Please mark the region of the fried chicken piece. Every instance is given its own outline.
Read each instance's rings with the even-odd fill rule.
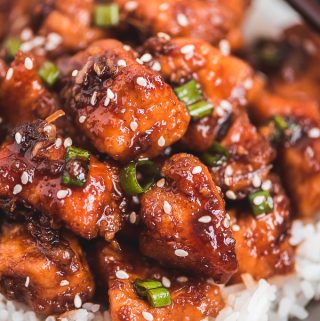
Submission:
[[[186,130],[189,122],[189,115],[183,103],[178,100],[169,85],[165,83],[159,74],[137,62],[133,51],[126,51],[122,44],[115,40],[104,40],[95,43],[86,50],[74,56],[70,62],[70,66],[79,66],[79,71],[76,77],[69,77],[69,82],[65,87],[64,93],[66,110],[72,114],[79,127],[88,137],[96,148],[102,153],[106,153],[117,160],[128,161],[140,156],[153,157],[158,155],[165,147],[170,145],[182,137]]]
[[[178,38],[171,40],[161,37],[149,39],[145,44],[143,50],[143,54],[150,54],[154,57],[148,64],[153,68],[158,68],[165,79],[174,86],[178,86],[187,82],[188,80],[195,79],[200,86],[205,100],[209,100],[213,105],[212,115],[191,122],[187,132],[182,141],[189,149],[200,152],[208,149],[225,125],[233,111],[252,100],[261,86],[260,80],[254,74],[253,70],[244,62],[237,58],[230,56],[224,54],[203,40],[199,40],[187,38]]]
[[[44,119],[54,111],[58,109],[57,103],[52,95],[44,86],[38,74],[38,70],[39,66],[38,62],[33,55],[19,52],[7,72],[5,78],[0,84],[0,111],[3,116],[5,122],[12,127],[31,121],[38,118]]]
[[[143,321],[147,320],[145,316],[151,314],[154,321],[162,321],[166,320],[177,321],[186,320],[199,321],[204,319],[209,316],[214,318],[223,307],[224,303],[218,287],[201,279],[181,277],[177,272],[165,270],[157,265],[154,261],[148,260],[140,256],[138,252],[132,248],[123,246],[117,250],[104,243],[100,243],[97,247],[94,254],[95,258],[94,263],[96,267],[99,279],[103,281],[107,286],[110,303],[110,308],[111,316],[113,321],[123,321],[128,320]],[[164,280],[168,279],[166,284],[170,283],[168,288],[173,303],[169,306],[160,308],[153,308],[144,300],[139,297],[134,290],[133,283],[138,279],[151,279]],[[125,278],[116,277],[122,274],[129,276]]]
[[[281,172],[295,208],[298,215],[309,217],[314,216],[320,209],[320,130],[320,112],[319,105],[313,100],[302,98],[291,98],[283,97],[267,92],[259,98],[256,103],[251,109],[252,114],[257,122],[267,124],[261,128],[261,132],[272,139],[274,136],[274,128],[273,123],[267,123],[275,116],[282,116],[287,121],[288,127],[282,136],[281,142],[279,146],[279,157],[282,170]]]
[[[292,272],[294,268],[294,250],[289,242],[291,222],[290,221],[289,201],[283,189],[277,176],[272,175],[264,182],[264,186],[268,187],[273,200],[274,208],[272,212],[268,214],[256,217],[249,208],[234,208],[230,211],[232,224],[233,234],[236,241],[236,252],[239,264],[239,269],[237,274],[233,277],[233,281],[238,282],[242,273],[248,273],[258,280],[262,278],[266,279],[278,274],[283,274]]]
[[[94,293],[94,282],[83,252],[78,243],[77,239],[69,233],[53,231],[46,227],[36,224],[31,223],[27,226],[23,224],[5,224],[1,227],[0,238],[0,290],[8,299],[21,301],[29,305],[35,312],[43,315],[58,314],[74,308],[74,302],[75,296],[79,296],[84,302],[91,299]]]
[[[245,0],[220,0],[216,1],[208,0],[199,1],[195,0],[171,0],[164,3],[160,0],[153,0],[146,2],[142,0],[138,0],[133,2],[128,0],[117,0],[121,10],[122,20],[131,27],[133,26],[139,30],[144,36],[150,36],[155,35],[159,32],[163,32],[173,37],[179,37],[183,36],[203,39],[216,45],[223,39],[229,41],[232,48],[239,48],[242,43],[241,27],[245,12],[249,1]]]
[[[67,169],[65,158],[66,148],[70,143],[69,139],[63,140],[60,136],[56,137],[55,126],[44,121],[38,120],[15,129],[12,135],[14,139],[10,139],[3,144],[0,149],[0,198],[9,202],[11,208],[6,211],[14,211],[15,203],[22,203],[54,218],[57,223],[61,222],[72,231],[88,239],[101,235],[108,239],[112,239],[121,226],[122,217],[120,206],[122,195],[119,187],[117,167],[108,162],[102,163],[91,155],[85,185],[82,187],[62,184],[62,176],[65,169],[76,177],[85,175],[85,168],[74,161]]]
[[[224,202],[207,169],[196,157],[186,154],[176,154],[164,163],[160,171],[166,182],[154,186],[141,196],[141,217],[144,229],[140,236],[140,249],[147,256],[155,259],[166,266],[180,268],[190,272],[214,278],[215,282],[226,283],[237,269],[237,262],[235,254],[235,244],[226,214]]]
[[[265,180],[272,167],[271,163],[275,157],[275,152],[269,143],[257,130],[251,123],[246,112],[242,111],[234,115],[230,126],[225,136],[219,143],[228,151],[229,155],[227,160],[217,166],[210,167],[213,179],[217,185],[221,187],[226,196],[231,199],[241,199],[245,197],[250,193],[257,189],[263,180]]]

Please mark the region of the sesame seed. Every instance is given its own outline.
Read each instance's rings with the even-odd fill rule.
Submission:
[[[57,193],[57,198],[59,199],[63,199],[69,195],[69,190],[59,190]]]
[[[16,184],[13,189],[13,195],[15,195],[19,194],[22,190],[22,185],[18,184]]]
[[[157,37],[162,38],[168,41],[171,39],[170,35],[167,34],[163,32],[158,32],[157,35]]]
[[[68,286],[69,285],[69,281],[67,280],[63,280],[60,282],[60,286]]]
[[[76,294],[74,298],[74,304],[75,308],[80,308],[82,306],[82,302],[81,298],[79,294]]]
[[[131,212],[129,216],[129,220],[131,224],[135,224],[137,220],[137,216],[136,212],[132,211],[134,212]]]
[[[153,69],[151,70],[157,71],[161,71],[161,64],[157,61],[153,63],[151,68]]]
[[[230,227],[230,223],[228,218],[226,217],[223,221],[223,225],[225,228],[229,228]]]
[[[188,256],[188,252],[182,249],[176,249],[174,253],[175,253],[176,256],[181,257],[186,257]]]
[[[172,212],[172,206],[166,201],[164,201],[163,205],[163,209],[166,214],[171,214]]]
[[[169,288],[170,288],[171,284],[171,282],[168,278],[164,276],[163,278],[162,276],[162,280],[161,280],[164,287]]]
[[[152,314],[146,311],[143,311],[142,314],[143,318],[148,321],[153,321],[154,319]]]
[[[189,22],[188,19],[185,14],[181,13],[180,12],[177,16],[177,21],[180,26],[184,27],[188,26]]]
[[[232,135],[231,140],[233,143],[236,143],[240,141],[240,133],[236,133]]]
[[[142,65],[143,65],[143,62],[140,60],[142,59],[136,58],[136,62],[137,62]]]
[[[21,175],[21,182],[24,186],[25,185],[27,184],[29,180],[29,176],[27,172],[25,170]]]
[[[104,101],[104,106],[107,107],[108,106],[110,102],[110,98],[108,97],[106,97]]]
[[[265,200],[265,196],[256,196],[253,200],[253,204],[259,206],[257,205],[261,205]]]
[[[212,219],[211,216],[207,215],[208,216],[203,216],[198,219],[198,222],[203,223],[210,223]]]
[[[141,87],[146,87],[147,85],[147,81],[146,79],[142,77],[138,77],[136,81],[138,85],[143,86]]]
[[[261,186],[262,190],[267,191],[269,191],[272,187],[272,182],[269,180],[265,180],[267,181],[263,182]]]
[[[22,41],[26,41],[30,39],[31,39],[33,34],[31,29],[30,28],[27,28],[23,29],[20,35]]]
[[[129,11],[133,11],[138,7],[138,3],[135,1],[129,1],[125,4],[124,8],[125,10],[131,12]]]
[[[232,230],[236,232],[240,230],[240,226],[236,224],[235,224],[233,225],[232,226]]]
[[[150,62],[152,59],[152,55],[149,53],[145,53],[144,55],[140,57],[140,60],[143,62]]]
[[[30,278],[31,277],[27,276],[25,282],[25,286],[27,289],[30,283]]]
[[[13,74],[13,68],[9,68],[6,74],[6,78],[5,76],[6,80],[10,80],[12,78]]]
[[[72,139],[69,137],[65,139],[64,142],[64,147],[66,148],[72,146]]]
[[[79,117],[79,123],[81,123],[81,124],[85,122],[86,118],[87,117],[83,115]]]
[[[73,70],[71,75],[74,77],[76,77],[78,74],[78,70]]]
[[[60,148],[62,145],[62,139],[61,138],[57,138],[55,142],[55,146],[56,148]]]
[[[243,84],[245,89],[248,90],[250,90],[253,86],[253,80],[250,78],[249,78],[245,80]]]
[[[237,199],[236,195],[233,191],[229,190],[226,192],[226,197],[232,200],[236,200]]]
[[[261,185],[261,177],[260,179],[259,175],[255,174],[253,177],[252,181],[252,185],[256,188],[260,187]]]
[[[319,138],[320,136],[320,128],[313,128],[309,130],[308,135],[310,138]]]
[[[109,87],[107,90],[107,97],[111,100],[115,98],[115,94],[114,93]]]
[[[15,135],[15,140],[17,144],[20,144],[22,141],[22,135],[18,132],[16,132]]]
[[[33,62],[31,58],[30,57],[26,57],[24,63],[25,68],[28,70],[32,70],[33,66]]]
[[[202,172],[202,167],[200,166],[195,166],[192,170],[192,174],[198,174]]]
[[[166,179],[162,178],[161,179],[157,181],[156,185],[158,186],[156,187],[162,188],[165,184],[165,180]]]
[[[98,95],[97,91],[94,91],[91,97],[90,103],[93,107],[96,103],[97,101],[97,93]]]
[[[193,54],[195,49],[195,46],[193,44],[189,44],[184,46],[180,49],[180,52],[185,55]]]
[[[233,172],[233,170],[232,166],[228,165],[225,170],[225,175],[228,176],[232,176]]]
[[[126,67],[127,65],[125,60],[121,59],[119,61],[118,59],[117,65],[120,67]]]
[[[226,56],[230,54],[231,50],[229,42],[226,40],[224,39],[219,42],[219,48],[222,54],[222,55],[226,55]]]
[[[138,123],[134,121],[133,120],[130,124],[130,127],[132,131],[136,131],[138,127]]]
[[[127,45],[124,45],[123,48],[125,51],[130,51],[131,50],[131,46]]]
[[[162,147],[165,146],[165,140],[163,136],[161,136],[158,140],[158,146]]]
[[[118,270],[116,273],[116,277],[119,279],[128,279],[129,277],[129,276],[126,272],[122,270]]]
[[[177,276],[177,281],[181,283],[183,283],[188,282],[188,278],[185,276],[179,276],[178,278]]]

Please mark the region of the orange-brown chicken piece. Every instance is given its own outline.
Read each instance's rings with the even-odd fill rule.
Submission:
[[[141,321],[145,321],[151,315],[154,321],[166,321],[164,320],[177,321],[188,320],[197,321],[204,320],[207,316],[215,317],[224,305],[220,290],[216,285],[209,284],[204,279],[188,278],[180,275],[176,272],[166,270],[160,267],[154,262],[141,257],[137,251],[131,248],[127,248],[123,247],[119,250],[114,250],[111,245],[100,244],[95,251],[95,265],[98,271],[98,277],[107,285],[110,304],[110,308],[111,316],[113,321],[126,321],[130,320]],[[153,279],[162,281],[168,287],[171,296],[172,302],[170,306],[159,308],[153,308],[144,300],[137,295],[133,287],[133,282],[137,279]],[[120,278],[116,276],[125,276],[125,278]]]
[[[239,272],[233,277],[233,281],[239,281],[241,273],[250,273],[255,279],[268,278],[280,274],[284,274],[292,271],[294,267],[294,252],[293,248],[289,243],[290,220],[289,201],[280,184],[278,176],[273,175],[264,181],[263,186],[268,189],[273,200],[274,208],[271,213],[261,216],[255,217],[251,209],[244,207],[239,207],[230,211],[232,224],[233,234],[236,241],[236,252],[239,265]]]
[[[70,77],[64,92],[66,110],[72,114],[79,127],[91,141],[94,146],[102,153],[106,153],[117,160],[126,161],[142,156],[153,157],[158,155],[165,147],[170,145],[182,137],[186,130],[189,122],[189,115],[183,103],[178,100],[169,85],[165,83],[159,74],[137,62],[133,51],[127,51],[120,42],[113,40],[104,40],[94,44],[85,51],[74,56],[69,63],[73,66],[78,67],[79,71],[76,77]]]
[[[0,149],[0,198],[8,201],[7,211],[14,211],[14,204],[24,204],[52,217],[57,223],[61,222],[74,232],[88,239],[95,237],[99,234],[107,239],[112,239],[120,227],[122,218],[120,208],[121,194],[118,181],[118,169],[110,163],[102,163],[91,155],[85,185],[81,187],[62,184],[62,177],[66,164],[65,160],[66,148],[70,143],[68,139],[64,140],[60,137],[56,137],[54,125],[49,125],[45,122],[39,120],[14,129],[13,134],[14,140],[10,139],[3,144]],[[76,177],[85,173],[76,161],[69,170]]]
[[[233,48],[238,48],[242,43],[241,27],[245,12],[249,1],[245,0],[220,0],[216,1],[208,0],[171,0],[164,2],[160,0],[151,0],[147,2],[142,0],[137,0],[133,1],[127,0],[117,0],[121,10],[122,20],[130,26],[134,26],[145,36],[150,36],[155,35],[159,32],[164,32],[173,37],[184,36],[203,39],[214,44],[218,44],[220,40],[227,39]]]
[[[39,66],[33,55],[19,52],[8,70],[7,70],[5,78],[0,83],[0,112],[4,119],[5,123],[13,127],[38,118],[44,119],[57,109],[57,103],[52,95],[44,86],[38,74],[38,70]]]
[[[223,200],[207,169],[196,157],[186,154],[176,154],[164,163],[161,170],[161,174],[164,178],[141,197],[141,217],[144,229],[140,237],[140,248],[144,254],[157,260],[166,266],[180,268],[190,272],[214,278],[216,282],[226,283],[237,269],[237,262],[235,254],[235,244],[226,214]]]
[[[163,37],[150,38],[144,45],[143,53],[147,54],[151,54],[153,58],[148,64],[153,68],[161,69],[160,72],[166,80],[176,86],[183,84],[189,80],[194,79],[197,81],[201,88],[204,98],[213,104],[213,109],[211,115],[196,121],[191,122],[187,132],[182,141],[189,149],[197,151],[205,151],[211,146],[214,140],[224,128],[230,116],[234,110],[252,100],[261,84],[255,76],[253,71],[246,63],[235,57],[229,56],[215,48],[205,41],[188,38],[178,38],[170,40]]]
[[[91,299],[94,293],[94,282],[85,257],[75,237],[67,233],[61,233],[36,224],[30,224],[26,226],[22,224],[5,224],[1,227],[0,238],[0,285],[1,293],[5,295],[8,299],[21,301],[27,304],[37,313],[45,315],[58,314],[74,308],[75,297],[77,296],[84,302]]]
[[[286,98],[269,93],[266,93],[258,99],[256,103],[251,109],[253,115],[256,120],[261,123],[266,123],[274,116],[281,116],[285,118],[289,125],[282,138],[282,142],[279,153],[280,155],[281,173],[285,179],[285,183],[298,214],[306,217],[315,215],[320,209],[320,113],[319,106],[315,101],[304,98]],[[270,135],[266,129],[268,125],[261,129],[261,133],[267,133],[266,136]]]

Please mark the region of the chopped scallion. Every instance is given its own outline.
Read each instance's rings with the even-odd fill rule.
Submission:
[[[160,288],[156,288],[148,290],[147,293],[147,298],[150,305],[155,308],[159,308],[171,305],[171,297],[170,293],[167,288],[161,287]]]
[[[94,20],[96,26],[101,27],[108,27],[118,25],[119,21],[119,8],[117,4],[113,3],[111,4],[102,4],[96,5],[95,9]]]
[[[143,280],[137,279],[134,283],[134,288],[136,292],[139,296],[143,298],[147,297],[147,291],[153,289],[162,287],[162,283],[158,281],[154,280]]]
[[[44,83],[50,87],[51,87],[55,84],[59,77],[59,70],[55,64],[49,61],[43,63],[39,70],[39,75]]]
[[[7,56],[12,59],[12,57],[13,59],[19,50],[21,45],[21,41],[19,38],[13,37],[9,37],[5,42],[4,46],[7,52]]]
[[[190,105],[202,99],[202,93],[201,93],[199,84],[194,80],[191,80],[186,83],[178,87],[174,88],[174,90],[179,99],[185,103],[186,105]]]
[[[187,107],[191,116],[193,120],[197,120],[210,115],[211,114],[213,109],[213,105],[209,102],[205,101],[199,101],[199,102],[192,104]]]
[[[120,182],[123,189],[128,195],[136,195],[147,191],[154,181],[159,172],[158,168],[155,163],[149,160],[140,160],[136,161],[132,161],[121,171],[120,176]],[[141,179],[137,178],[141,175]]]
[[[268,191],[259,191],[257,192],[251,193],[249,196],[249,200],[253,211],[255,216],[258,216],[262,214],[267,214],[273,211],[274,206],[272,197]]]
[[[70,185],[83,187],[86,183],[88,171],[88,167],[90,158],[89,152],[80,148],[71,146],[67,148],[65,160],[65,165],[63,174],[62,179],[62,183],[66,185]]]
[[[207,166],[219,166],[228,159],[229,155],[229,151],[220,144],[215,142],[210,148],[207,152],[203,153],[200,158]]]
[[[279,117],[278,115],[273,117],[273,120],[277,128],[282,132],[286,130],[289,126],[287,122],[284,117],[280,116]]]

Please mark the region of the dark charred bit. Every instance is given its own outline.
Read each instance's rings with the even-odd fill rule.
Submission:
[[[143,48],[145,53],[149,51],[153,56],[157,57],[157,55],[167,55],[171,53],[176,47],[176,46],[172,44],[169,40],[163,37],[152,37],[145,42]]]

